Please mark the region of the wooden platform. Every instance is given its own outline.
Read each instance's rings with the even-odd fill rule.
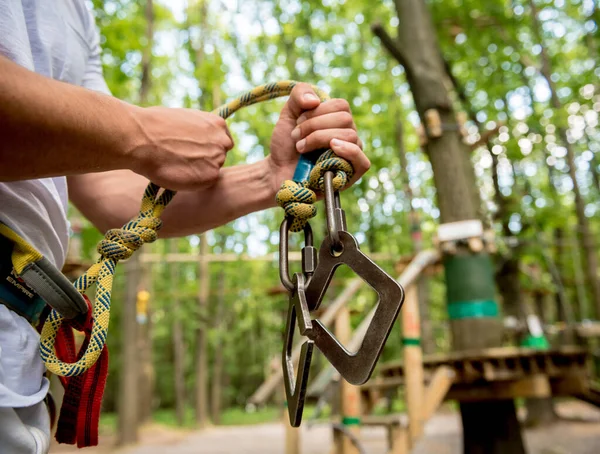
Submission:
[[[546,397],[552,395],[563,396],[567,395],[574,396],[590,395],[589,351],[578,347],[565,347],[548,351],[523,348],[498,348],[479,351],[429,355],[423,358],[425,383],[429,382],[434,371],[441,366],[447,366],[455,372],[454,381],[445,399],[466,401],[489,400],[522,397]],[[381,364],[377,376],[361,387],[363,402],[373,403],[387,390],[396,388],[404,384],[404,371],[402,361]]]

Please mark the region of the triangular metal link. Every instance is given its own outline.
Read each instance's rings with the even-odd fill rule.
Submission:
[[[318,265],[308,287],[304,292],[311,311],[319,307],[336,268],[343,264],[348,266],[378,293],[379,299],[373,318],[367,330],[361,346],[356,353],[351,353],[317,320],[313,320],[312,329],[307,335],[323,353],[345,380],[354,385],[364,384],[370,377],[401,308],[404,298],[404,291],[400,284],[360,251],[357,241],[350,233],[340,230],[338,235],[344,250],[336,254],[329,236],[325,238],[319,251]]]

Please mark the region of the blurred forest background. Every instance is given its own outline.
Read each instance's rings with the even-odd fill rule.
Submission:
[[[494,230],[498,239],[497,270],[516,262],[522,289],[544,289],[536,307],[548,322],[596,318],[599,308],[586,257],[597,253],[600,230],[600,100],[599,5],[593,0],[428,0],[457,109],[464,119],[464,140],[469,143],[482,202],[481,212],[487,228]],[[376,21],[392,32],[400,24],[393,1],[369,2],[361,0],[144,0],[93,0],[93,6],[102,37],[104,73],[113,95],[139,105],[165,105],[209,110],[255,85],[289,78],[319,85],[333,96],[348,99],[373,169],[341,197],[350,228],[368,254],[379,253],[378,263],[394,276],[394,262],[412,252],[411,221],[418,219],[425,247],[431,247],[439,217],[431,167],[420,147],[420,122],[403,69],[386,51],[370,28]],[[134,353],[138,361],[137,387],[144,394],[139,411],[140,419],[158,418],[183,424],[238,423],[247,400],[269,372],[271,358],[280,356],[288,297],[280,292],[276,256],[282,211],[274,209],[245,217],[206,234],[146,246],[141,258],[141,276],[127,264],[117,273],[109,346],[112,358],[104,406],[107,415],[117,410],[123,363],[125,306],[136,307],[138,328]],[[228,121],[236,143],[225,165],[261,160],[268,153],[270,135],[284,101],[275,101],[244,109]],[[430,278],[427,313],[423,314],[425,351],[447,351],[449,345],[443,276]],[[73,210],[70,221],[80,227],[82,260],[93,261],[100,234]],[[400,330],[393,330],[382,359],[400,358]],[[360,291],[350,307],[361,314],[373,303],[368,290]],[[323,207],[312,225],[320,242],[324,228]],[[334,285],[339,289],[350,273],[337,273]],[[141,283],[133,292],[127,288],[126,279]],[[524,293],[525,306],[535,302]],[[150,293],[140,298],[139,288]]]

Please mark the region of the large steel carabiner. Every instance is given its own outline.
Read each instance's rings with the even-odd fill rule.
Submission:
[[[305,282],[303,274],[295,273],[293,280],[293,290],[290,295],[285,334],[285,342],[282,357],[285,392],[290,422],[293,427],[298,427],[301,423],[314,344],[312,340],[308,340],[302,345],[297,374],[294,379],[294,368],[292,354],[295,325],[297,320],[301,336],[310,336],[312,332],[312,324],[307,303],[304,292]]]

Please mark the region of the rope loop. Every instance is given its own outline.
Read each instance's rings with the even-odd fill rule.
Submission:
[[[315,166],[312,170],[310,175],[309,186],[314,190],[323,193],[324,191],[324,174],[328,171],[334,172],[333,185],[336,191],[342,190],[348,183],[354,174],[354,170],[352,166],[349,162],[335,154],[332,150],[328,150],[319,157]]]
[[[315,216],[317,211],[313,204],[317,202],[317,197],[316,193],[324,193],[324,174],[328,171],[334,172],[333,184],[334,190],[338,191],[344,188],[352,177],[354,173],[354,169],[350,163],[344,159],[337,156],[332,150],[328,150],[320,156],[310,174],[309,181],[305,182],[298,182],[291,180],[285,180],[276,196],[276,201],[278,205],[284,209],[286,216],[291,218],[292,222],[289,230],[293,232],[299,232],[303,230],[308,220]]]
[[[152,182],[145,190],[139,215],[119,229],[112,229],[106,232],[105,237],[96,247],[101,256],[73,285],[82,295],[95,283],[97,284],[94,303],[91,315],[92,319],[90,339],[86,349],[76,362],[71,363],[60,360],[57,355],[55,345],[58,333],[65,320],[56,310],[51,311],[41,332],[40,353],[49,371],[57,375],[67,377],[81,375],[95,364],[104,349],[109,326],[111,294],[114,275],[118,261],[128,258],[145,243],[149,243],[157,240],[157,231],[162,227],[162,222],[158,217],[175,195],[175,191],[163,190]],[[68,322],[74,329],[79,327]]]

